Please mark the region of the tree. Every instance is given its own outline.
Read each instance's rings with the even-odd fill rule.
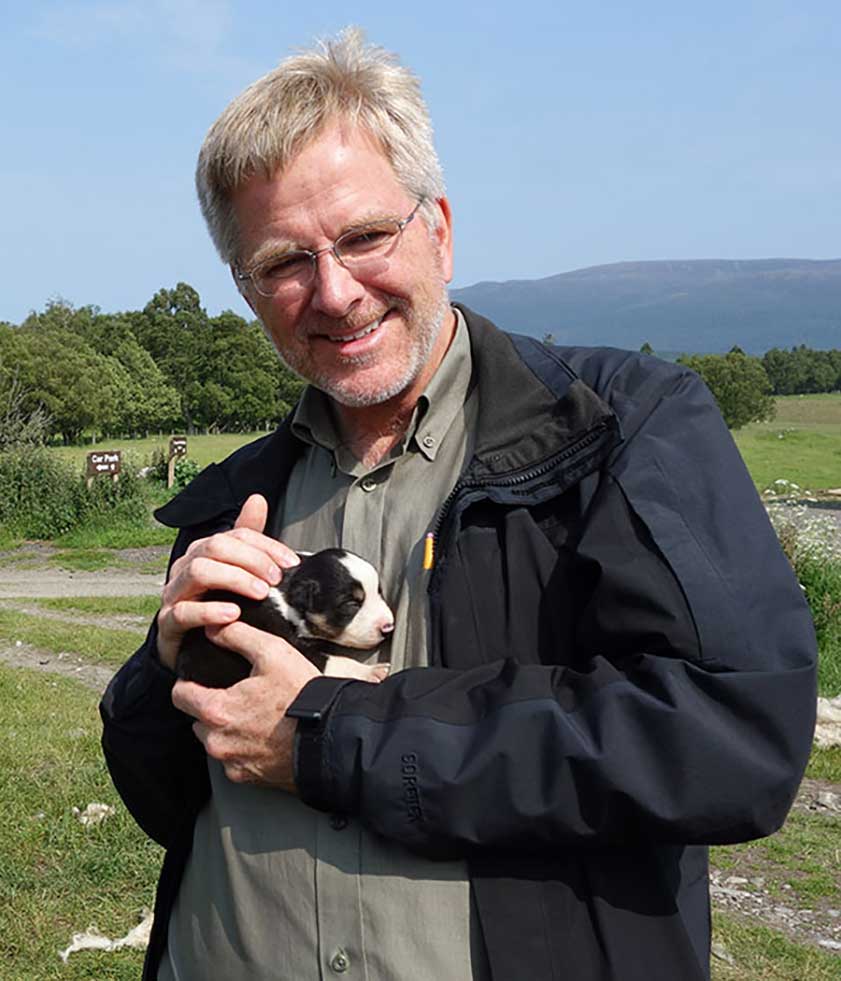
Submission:
[[[640,348],[640,353],[651,356],[655,354],[654,350],[650,344],[646,340]]]
[[[773,418],[775,406],[771,391],[771,384],[760,360],[738,351],[732,351],[726,355],[701,355],[683,356],[677,361],[698,373],[710,389],[729,429],[738,429],[750,422]]]
[[[77,443],[86,429],[100,430],[114,425],[118,408],[127,398],[130,381],[124,368],[114,359],[99,354],[74,331],[61,328],[51,329],[33,325],[15,330],[16,364],[21,385],[25,392],[24,407],[29,413],[39,406],[51,417],[52,431],[61,435],[65,443]]]

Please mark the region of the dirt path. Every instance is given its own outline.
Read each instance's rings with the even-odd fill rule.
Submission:
[[[64,653],[56,654],[40,650],[30,645],[19,643],[12,645],[0,642],[0,663],[13,667],[33,669],[75,679],[99,692],[103,692],[115,671],[112,667],[90,664],[76,654]]]
[[[59,551],[41,543],[28,543],[13,553],[0,553],[0,598],[28,597],[33,598],[80,596],[119,596],[159,594],[164,582],[164,573],[140,573],[134,567],[165,559],[169,548],[156,546],[114,552],[114,568],[95,572],[73,571],[58,567],[55,563]]]

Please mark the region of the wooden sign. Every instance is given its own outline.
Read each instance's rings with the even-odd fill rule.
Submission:
[[[180,457],[186,457],[187,451],[187,438],[180,436],[171,436],[169,444],[169,454],[167,472],[167,487],[170,488],[174,485],[175,466],[176,460]]]
[[[86,461],[86,483],[89,488],[94,478],[98,476],[110,476],[113,481],[118,480],[121,469],[121,451],[95,451],[87,454]]]
[[[174,436],[170,438],[169,447],[169,458],[181,456],[186,456],[187,452],[187,441],[186,437]]]
[[[121,469],[121,451],[95,451],[87,454],[87,466],[86,473],[88,477],[103,475],[115,475],[120,473]]]

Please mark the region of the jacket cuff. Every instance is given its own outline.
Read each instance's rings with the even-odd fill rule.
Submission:
[[[329,745],[328,725],[330,712],[342,689],[350,683],[352,679],[321,676],[308,682],[287,709],[286,716],[297,720],[293,757],[294,779],[300,798],[311,807],[324,811],[332,811],[335,805],[331,803],[332,785],[327,757]]]

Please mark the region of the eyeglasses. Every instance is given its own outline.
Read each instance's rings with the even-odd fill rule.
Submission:
[[[425,199],[421,198],[408,216],[401,220],[387,218],[347,230],[335,240],[333,244],[317,251],[305,250],[296,250],[275,255],[259,263],[246,273],[236,270],[234,276],[239,283],[250,281],[257,293],[268,298],[276,296],[280,291],[290,288],[301,288],[310,285],[314,277],[317,258],[324,253],[331,252],[338,263],[355,276],[374,271],[379,263],[397,247],[404,229],[413,219]]]

